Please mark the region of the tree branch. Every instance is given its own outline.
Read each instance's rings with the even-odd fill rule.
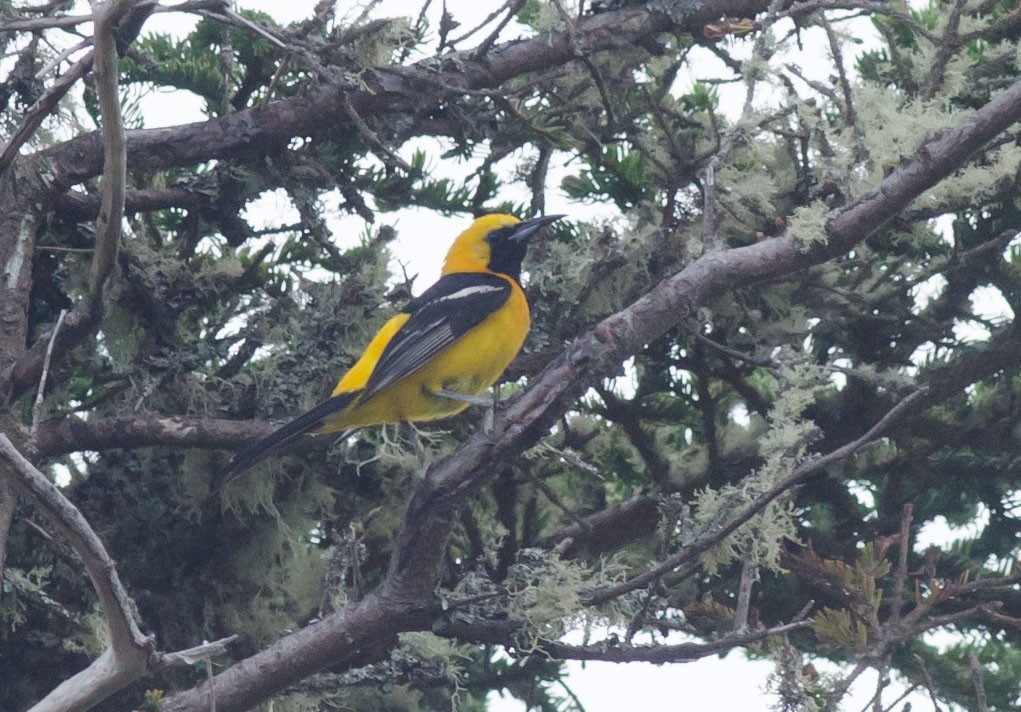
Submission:
[[[121,115],[118,82],[119,78],[116,25],[133,7],[138,0],[108,0],[95,8],[95,49],[94,72],[102,125],[103,166],[101,210],[96,223],[96,241],[90,273],[89,301],[93,302],[90,309],[101,309],[103,290],[114,266],[119,245],[124,206],[126,171],[126,151],[125,132]]]
[[[34,708],[32,712],[47,712],[67,709],[73,699],[77,709],[85,709],[120,689],[146,672],[154,649],[154,641],[141,633],[135,618],[134,605],[120,581],[114,561],[80,512],[51,482],[17,451],[6,435],[0,433],[0,475],[15,491],[27,496],[80,556],[88,576],[98,596],[111,636],[110,647],[86,669],[61,684]]]
[[[102,205],[96,227],[96,242],[91,267],[88,293],[68,316],[58,333],[56,327],[47,330],[13,366],[9,374],[0,373],[0,394],[18,395],[39,379],[48,354],[60,355],[76,345],[96,328],[102,316],[102,293],[115,264],[123,217],[126,171],[126,145],[118,89],[118,45],[134,38],[154,5],[156,0],[110,0],[97,6],[94,12],[95,22],[94,51],[74,66],[82,75],[93,62],[103,127],[99,155],[103,178]],[[23,187],[13,186],[10,191],[19,197],[28,214],[37,210],[32,193],[41,187],[50,188],[53,182],[52,166],[38,153],[22,170],[43,175],[44,179]],[[8,144],[0,160],[0,173],[5,167],[10,172],[17,149],[16,136]],[[79,76],[72,76],[60,85],[64,94]],[[54,106],[62,94],[52,97]],[[36,117],[41,122],[45,112]],[[37,126],[29,127],[29,135]],[[17,176],[10,177],[16,185]]]
[[[93,62],[94,52],[90,51],[50,86],[47,90],[26,112],[24,120],[4,146],[3,151],[0,155],[0,172],[7,170],[15,159],[22,146],[28,141],[49,114],[56,108],[60,101],[74,85],[87,73]]]
[[[127,449],[151,446],[217,448],[236,448],[250,439],[268,435],[275,427],[266,421],[243,421],[207,418],[137,416],[133,417],[110,418],[87,421],[73,416],[39,423],[37,434],[37,456],[45,458],[84,450],[99,451],[122,448]]]
[[[131,168],[156,169],[198,163],[279,144],[296,135],[317,134],[325,129],[321,116],[346,117],[345,101],[364,119],[386,115],[410,116],[427,111],[450,98],[494,87],[519,76],[575,61],[577,50],[589,54],[638,44],[661,32],[696,31],[706,19],[724,15],[750,16],[768,7],[764,0],[710,0],[678,22],[661,12],[632,8],[587,16],[575,24],[573,45],[567,32],[551,32],[497,46],[481,58],[471,52],[453,52],[405,66],[380,68],[363,71],[356,86],[342,78],[305,93],[214,119],[175,127],[127,132]],[[42,153],[56,168],[55,184],[63,190],[97,174],[102,166],[99,143],[94,135],[76,138]],[[431,102],[423,102],[423,85],[433,88]],[[344,123],[330,122],[329,131],[339,131]]]
[[[196,208],[210,208],[215,205],[217,198],[214,191],[206,192],[178,186],[164,188],[140,189],[130,189],[126,191],[124,209],[126,213],[139,213],[171,208],[191,209]],[[60,196],[55,200],[58,213],[63,217],[77,221],[96,220],[101,210],[102,197],[73,191]]]
[[[723,654],[735,648],[747,646],[774,635],[779,635],[811,626],[813,621],[805,619],[806,610],[794,618],[791,622],[773,627],[731,634],[707,643],[685,643],[670,645],[630,646],[601,643],[581,646],[552,641],[542,641],[535,652],[546,655],[554,659],[617,662],[647,662],[658,664],[691,662],[713,655]],[[440,636],[453,638],[463,642],[503,646],[509,649],[517,649],[513,635],[522,627],[514,621],[492,621],[481,622],[453,621],[433,629]]]

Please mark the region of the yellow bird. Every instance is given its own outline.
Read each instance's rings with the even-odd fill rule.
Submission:
[[[518,279],[530,236],[564,215],[553,215],[522,221],[508,214],[491,214],[479,218],[455,240],[446,256],[440,279],[383,325],[355,364],[340,380],[330,398],[258,441],[238,451],[229,463],[230,474],[240,473],[279,448],[306,433],[338,432],[376,424],[427,421],[455,415],[474,403],[487,403],[480,395],[493,385],[519,352],[531,325],[529,307]]]

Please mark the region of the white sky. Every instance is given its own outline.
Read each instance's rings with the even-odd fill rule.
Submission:
[[[648,664],[570,663],[570,686],[588,712],[616,712],[620,710],[641,710],[652,712],[674,710],[755,711],[768,709],[776,701],[765,692],[766,681],[774,666],[764,661],[748,661],[742,651],[735,651],[723,658],[711,657],[693,663],[656,666]],[[444,218],[426,210],[409,210],[379,215],[378,222],[396,226],[399,237],[391,249],[410,274],[419,274],[415,288],[420,292],[437,277],[447,242],[468,223],[467,217]],[[147,128],[203,120],[198,100],[181,93],[151,94],[142,102]],[[262,10],[283,23],[310,17],[315,0],[239,0],[236,7]],[[297,221],[297,215],[282,193],[265,196],[247,214],[257,228]],[[474,27],[501,3],[472,0],[447,0],[446,7],[461,25],[454,35]],[[364,226],[359,218],[334,214],[329,222],[340,246],[356,245]],[[568,203],[552,179],[547,195],[547,213],[562,212],[578,218],[590,218],[595,208]],[[875,689],[875,673],[868,673],[855,685],[842,708],[855,711],[866,707]],[[146,26],[146,31],[186,32],[195,17],[163,13],[152,18]],[[373,11],[373,16],[417,16],[421,7],[420,0],[383,0]],[[518,701],[493,695],[491,709],[497,712],[520,712],[525,707]],[[803,64],[808,74],[813,68],[821,81],[828,81],[829,62],[815,60]],[[933,708],[926,694],[907,697],[917,711]],[[443,3],[433,1],[428,14],[431,28],[437,28]],[[454,163],[452,177],[471,175],[473,167]],[[511,39],[521,32],[512,22],[504,32],[503,39]],[[817,47],[816,53],[808,48],[803,56],[826,57],[826,50]],[[430,241],[424,245],[421,235],[437,235],[443,245]],[[364,3],[350,6],[349,15],[356,17]],[[819,668],[834,673],[838,668],[821,663]],[[891,701],[900,693],[888,691],[884,699]],[[567,0],[566,7],[575,7],[575,3]],[[904,689],[895,684],[893,690]]]

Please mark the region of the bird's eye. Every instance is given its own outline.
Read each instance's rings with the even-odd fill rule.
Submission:
[[[507,239],[514,230],[513,226],[500,227],[489,232],[487,236],[487,241],[494,245]]]

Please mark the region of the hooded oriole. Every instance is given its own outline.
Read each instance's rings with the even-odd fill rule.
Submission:
[[[555,215],[520,221],[511,215],[493,214],[478,218],[454,242],[446,256],[440,279],[383,325],[358,360],[336,385],[331,397],[259,441],[240,450],[230,462],[230,471],[235,475],[255,464],[274,450],[308,432],[337,432],[377,424],[434,420],[456,414],[478,400],[481,393],[493,385],[520,350],[531,325],[528,303],[518,281],[529,238],[543,227],[565,216]]]

